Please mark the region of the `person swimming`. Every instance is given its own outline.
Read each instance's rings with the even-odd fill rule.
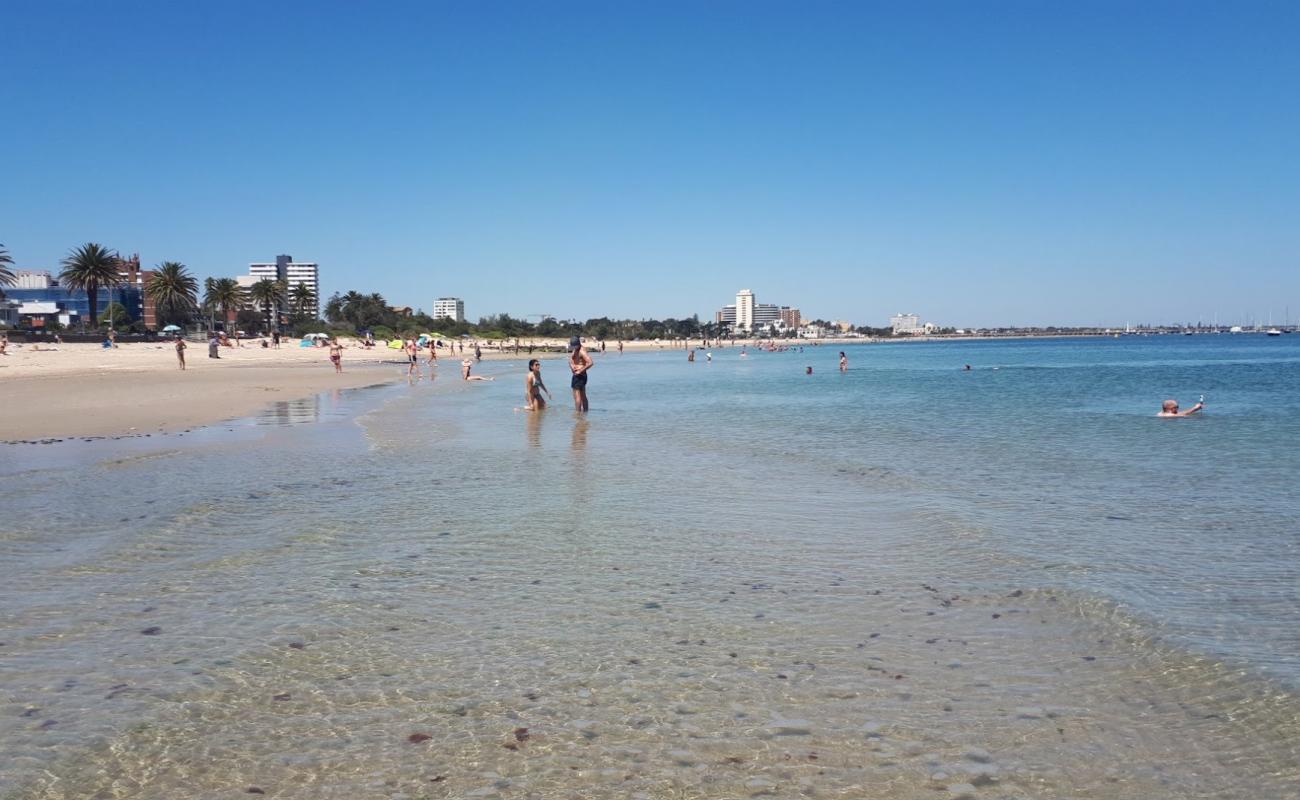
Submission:
[[[1156,415],[1159,417],[1171,418],[1182,417],[1187,417],[1202,411],[1204,407],[1203,396],[1202,400],[1191,408],[1184,411],[1180,411],[1178,401],[1171,399],[1165,400],[1162,404],[1162,410]]]

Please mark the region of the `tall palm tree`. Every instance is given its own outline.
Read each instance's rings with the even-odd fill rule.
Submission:
[[[187,318],[196,306],[197,288],[197,280],[190,275],[185,265],[179,262],[168,261],[159,264],[144,290],[146,296],[153,300],[159,311],[166,311],[168,317],[183,315]]]
[[[211,310],[220,310],[224,321],[229,323],[231,312],[243,308],[247,301],[247,293],[234,278],[208,278],[205,283],[205,291],[204,304]]]
[[[279,308],[287,294],[287,287],[286,282],[265,278],[253,284],[249,290],[250,297],[261,309],[266,317],[268,330],[273,328],[273,318],[278,323]]]
[[[15,273],[8,267],[14,263],[12,258],[8,253],[4,246],[0,244],[0,287],[13,285],[17,279]],[[0,299],[4,299],[4,293],[0,289]]]
[[[97,327],[98,321],[97,301],[99,288],[104,286],[111,287],[120,284],[119,269],[119,258],[98,243],[88,243],[72,251],[62,262],[63,268],[58,278],[69,288],[85,290],[88,299],[91,328]]]
[[[315,303],[315,295],[310,286],[303,284],[298,284],[291,289],[290,300],[293,311],[296,316],[305,317],[309,315],[314,309]]]

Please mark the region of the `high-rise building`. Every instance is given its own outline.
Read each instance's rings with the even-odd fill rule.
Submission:
[[[464,300],[453,297],[440,297],[435,301],[433,317],[435,319],[447,318],[459,322],[465,322]]]
[[[16,278],[13,288],[18,289],[47,289],[57,285],[51,273],[47,271],[19,270],[15,272]]]
[[[725,306],[715,313],[715,322],[732,325],[736,331],[765,331],[772,327],[781,328],[799,328],[801,319],[799,310],[785,306],[757,303],[755,294],[751,290],[743,289],[736,294],[736,304]]]
[[[898,314],[891,317],[890,320],[892,331],[895,335],[902,334],[914,334],[924,332],[924,328],[920,323],[919,316],[915,314]]]
[[[743,330],[752,330],[755,321],[754,316],[756,299],[754,293],[748,289],[741,289],[736,296],[736,328]]]
[[[313,318],[320,318],[319,265],[314,262],[294,262],[292,255],[278,255],[275,262],[249,263],[249,276],[253,282],[263,279],[268,279],[285,282],[288,287],[288,301],[292,302],[294,288],[300,285],[305,285],[311,290],[313,301],[308,310]]]

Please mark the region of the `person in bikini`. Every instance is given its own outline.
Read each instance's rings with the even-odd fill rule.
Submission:
[[[330,360],[334,365],[337,374],[343,371],[341,366],[342,346],[337,339],[333,339],[330,344],[329,356]]]
[[[543,390],[548,396],[552,395],[542,381],[540,360],[532,359],[528,362],[528,372],[525,383],[526,389],[526,406],[528,411],[540,411],[546,407],[546,402],[542,396]]]

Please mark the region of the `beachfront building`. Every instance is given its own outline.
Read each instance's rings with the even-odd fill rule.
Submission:
[[[293,297],[294,289],[300,285],[305,285],[310,289],[313,299],[313,305],[307,309],[313,318],[320,319],[319,265],[315,262],[296,262],[291,255],[278,255],[274,263],[268,262],[250,263],[247,286],[265,278],[284,282],[288,288],[287,300]],[[240,284],[246,285],[241,279]]]
[[[50,271],[17,270],[15,285],[3,288],[7,299],[18,302],[19,327],[45,328],[56,322],[66,327],[77,326],[89,319],[90,311],[88,294],[83,290],[74,290],[60,284]],[[131,322],[140,321],[148,327],[153,327],[154,303],[144,296],[144,287],[153,273],[140,269],[138,254],[128,259],[120,259],[119,285],[101,287],[97,294],[96,313],[102,322],[110,321],[107,313],[111,304],[119,304],[131,318],[113,320],[114,327],[127,328]]]
[[[918,315],[909,313],[901,313],[891,317],[890,322],[891,328],[894,335],[910,335],[921,334],[925,332],[925,328],[921,325],[920,320]]]
[[[799,327],[801,319],[799,310],[787,306],[757,303],[755,294],[750,289],[741,289],[736,296],[736,303],[725,306],[715,313],[715,323],[728,325],[740,332],[758,332]]]
[[[464,300],[453,297],[440,297],[435,301],[433,319],[450,319],[456,322],[465,322]]]
[[[14,328],[18,326],[19,320],[19,309],[21,304],[15,301],[0,299],[0,328]]]
[[[756,298],[753,292],[748,289],[741,289],[736,296],[736,329],[748,331],[754,327],[754,315]]]

